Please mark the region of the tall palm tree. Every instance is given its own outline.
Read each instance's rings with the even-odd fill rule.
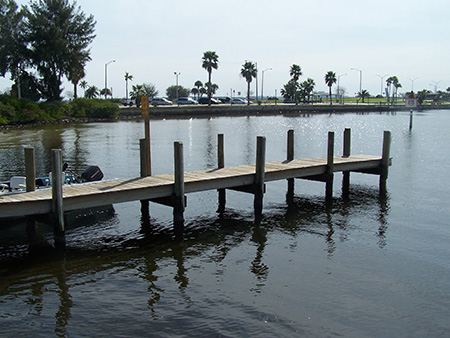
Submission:
[[[332,71],[328,71],[325,76],[325,82],[329,88],[329,91],[330,105],[332,105],[332,92],[331,94],[332,85],[337,82],[336,75],[336,73]]]
[[[88,84],[86,80],[82,80],[81,82],[80,80],[80,86],[84,91],[84,96],[86,92],[86,88],[88,87]]]
[[[132,75],[127,72],[125,72],[124,79],[125,77],[126,85],[126,101],[128,104],[128,80],[132,81],[133,79],[133,75]]]
[[[293,64],[290,69],[290,76],[295,80],[293,81],[298,82],[299,78],[303,75],[302,72],[301,67],[299,65],[295,64]]]
[[[293,64],[290,69],[290,75],[292,79],[295,86],[295,93],[296,93],[299,87],[299,83],[298,82],[301,75],[303,75],[302,72],[301,68],[299,65],[295,64]],[[298,104],[298,95],[296,94],[295,97],[295,103]]]
[[[255,64],[249,61],[248,61],[243,64],[240,74],[246,79],[248,85],[247,96],[247,103],[249,106],[250,102],[250,85],[252,81],[253,78],[256,78],[257,74],[257,70]]]
[[[207,51],[203,53],[202,62],[202,66],[208,73],[208,83],[212,83],[211,80],[211,74],[213,69],[217,69],[218,67],[218,56],[215,51]],[[208,104],[210,107],[211,103],[211,97],[212,95],[211,90],[211,86],[208,90]]]

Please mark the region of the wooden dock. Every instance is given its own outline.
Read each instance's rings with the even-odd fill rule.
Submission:
[[[174,175],[170,174],[160,175],[127,179],[120,179],[73,185],[63,187],[63,198],[64,210],[68,211],[138,200],[153,200],[172,196],[174,189]],[[184,173],[184,193],[190,193],[210,190],[240,188],[252,185],[255,180],[255,164],[188,172]],[[1,218],[52,213],[52,189],[39,189],[35,191],[0,196],[0,212]],[[312,159],[298,159],[290,161],[270,162],[265,164],[265,182],[295,178],[309,178],[325,174],[327,167],[327,158],[314,158]],[[347,157],[334,157],[334,172],[373,170],[381,168],[381,156],[356,155]]]
[[[293,192],[293,179],[305,179],[326,182],[326,197],[331,200],[334,173],[340,172],[344,173],[343,186],[348,192],[349,172],[360,172],[380,175],[380,190],[384,193],[391,160],[389,156],[390,148],[390,132],[384,132],[382,156],[350,155],[350,128],[344,131],[344,144],[342,156],[334,156],[334,132],[328,132],[328,142],[327,157],[300,159],[294,159],[294,137],[293,130],[288,131],[286,160],[274,162],[265,162],[265,137],[257,137],[256,164],[225,167],[223,141],[223,134],[218,135],[218,168],[184,172],[183,153],[183,143],[174,142],[174,173],[151,176],[151,168],[147,167],[149,162],[148,146],[147,142],[141,142],[141,177],[111,180],[66,186],[59,184],[62,171],[61,164],[60,150],[53,150],[52,169],[55,173],[51,189],[41,189],[20,193],[0,195],[0,219],[47,214],[53,214],[57,231],[63,247],[65,245],[64,232],[64,212],[119,203],[140,200],[144,208],[150,201],[174,207],[174,228],[183,229],[183,215],[186,204],[186,194],[217,189],[219,193],[219,210],[225,210],[225,189],[231,189],[254,194],[255,217],[261,216],[266,181],[287,180],[289,189]]]

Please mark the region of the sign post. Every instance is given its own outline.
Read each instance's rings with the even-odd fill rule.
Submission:
[[[418,101],[414,96],[414,94],[411,90],[411,92],[407,99],[406,97],[405,103],[407,108],[411,108],[410,113],[410,122],[409,129],[412,130],[413,120],[413,109],[418,107]]]

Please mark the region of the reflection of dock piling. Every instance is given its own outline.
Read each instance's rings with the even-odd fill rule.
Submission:
[[[217,190],[219,195],[219,213],[224,212],[226,200],[225,189],[231,189],[253,194],[256,220],[261,219],[263,207],[263,198],[265,191],[265,182],[280,180],[287,180],[288,184],[287,198],[294,196],[294,179],[305,179],[326,182],[326,201],[332,201],[334,172],[342,172],[344,176],[343,181],[344,196],[348,195],[351,171],[380,175],[380,191],[384,194],[390,163],[390,151],[391,133],[385,130],[384,135],[382,156],[350,155],[350,128],[344,131],[344,147],[342,156],[334,156],[334,132],[328,133],[327,156],[323,158],[301,159],[294,159],[294,131],[289,130],[287,140],[287,159],[279,162],[265,162],[266,140],[263,136],[257,138],[256,164],[230,167],[225,167],[224,150],[224,135],[218,135],[218,168],[184,173],[183,144],[179,142],[174,142],[174,174],[150,176],[150,170],[147,166],[147,143],[141,142],[141,177],[128,179],[120,179],[67,186],[61,187],[61,151],[53,151],[53,176],[52,189],[39,189],[35,191],[0,196],[0,218],[53,213],[57,224],[57,241],[64,246],[64,212],[80,209],[131,201],[142,201],[143,206],[142,210],[148,212],[148,200],[173,207],[174,228],[182,231],[184,220],[184,212],[186,205],[186,194],[210,190]]]

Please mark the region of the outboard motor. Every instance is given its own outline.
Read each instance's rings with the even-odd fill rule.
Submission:
[[[98,166],[89,166],[89,167],[85,169],[85,170],[81,175],[82,180],[85,182],[89,182],[100,181],[104,176],[103,172],[101,170]]]

